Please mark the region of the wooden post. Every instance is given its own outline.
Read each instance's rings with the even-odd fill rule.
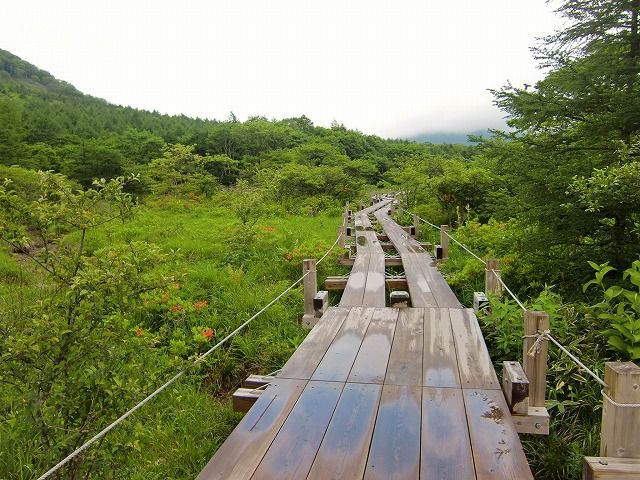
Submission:
[[[536,335],[540,331],[549,330],[549,316],[546,312],[530,311],[526,311],[524,315],[524,331],[523,366],[525,374],[530,382],[529,387],[529,404],[533,407],[545,407],[545,401],[548,341],[545,337],[539,341],[535,350],[530,353],[530,351],[536,342],[537,338],[531,336]]]
[[[441,225],[441,229],[440,231],[441,235],[440,244],[442,248],[442,259],[444,260],[448,259],[448,251],[449,239],[448,235],[449,227],[448,225]]]
[[[312,328],[315,324],[317,320],[315,316],[314,299],[317,292],[317,282],[316,259],[305,259],[303,262],[303,274],[311,272],[305,276],[303,280],[304,292],[304,312],[302,324],[307,328]]]
[[[604,397],[603,403],[600,456],[607,457],[640,458],[640,441],[638,435],[640,431],[640,407],[622,406],[632,404],[640,404],[640,367],[631,362],[606,362],[604,380],[608,387],[603,390],[611,400]]]
[[[499,260],[495,259],[488,259],[485,270],[485,293],[488,295],[500,296],[502,293],[502,285],[498,279],[496,275],[500,276],[500,267]]]
[[[419,239],[419,224],[420,222],[417,214],[414,213],[413,216],[413,222],[415,237],[417,239]]]

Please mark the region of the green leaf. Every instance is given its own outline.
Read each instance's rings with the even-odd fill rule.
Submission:
[[[617,336],[611,336],[608,340],[608,344],[612,346],[618,351],[623,353],[627,353],[627,349],[628,345],[625,343],[623,339]]]

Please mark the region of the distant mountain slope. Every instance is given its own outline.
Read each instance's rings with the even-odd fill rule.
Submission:
[[[75,96],[82,96],[83,94],[66,82],[57,79],[47,72],[38,68],[7,51],[0,49],[0,85],[20,84],[30,88],[38,88],[56,94]]]
[[[409,140],[421,143],[446,144],[458,144],[471,145],[475,144],[467,139],[469,135],[489,137],[491,134],[487,129],[464,133],[462,132],[434,132],[417,134],[408,138]]]

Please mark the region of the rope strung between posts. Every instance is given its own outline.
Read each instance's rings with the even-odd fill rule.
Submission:
[[[457,244],[473,257],[485,265],[488,263],[481,258],[450,234],[445,231],[445,235],[450,239]],[[442,231],[441,228],[427,221],[420,217],[421,216],[415,215],[419,220],[435,228],[440,231]]]
[[[603,389],[601,392],[602,396],[613,405],[617,407],[628,408],[640,408],[640,403],[619,403],[615,401],[608,396]]]
[[[254,320],[268,309],[301,282],[312,271],[310,270],[305,273],[255,314],[212,347],[197,358],[193,362],[162,385],[144,399],[87,441],[38,478],[38,480],[44,480],[108,433],[130,416],[160,393],[165,390],[183,376],[188,370],[201,363],[210,355]],[[316,265],[321,263],[330,253],[338,243],[339,237],[327,251],[316,263]]]
[[[522,338],[536,338],[536,340],[527,353],[530,357],[531,356],[538,352],[540,346],[540,342],[545,339],[549,340],[553,343],[575,363],[584,371],[592,377],[601,385],[606,388],[608,388],[608,386],[602,379],[575,356],[565,347],[562,345],[551,335],[549,330],[542,331],[538,331],[538,333],[533,335],[526,335]]]
[[[519,299],[509,288],[502,279],[500,275],[500,271],[498,270],[491,269],[491,271],[496,277],[506,291],[507,291],[520,307],[523,311],[527,312],[527,308],[524,305]]]

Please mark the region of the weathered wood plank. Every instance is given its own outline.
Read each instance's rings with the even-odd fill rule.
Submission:
[[[640,476],[640,459],[608,457],[583,457],[583,480],[637,480]]]
[[[293,409],[279,431],[251,478],[257,480],[263,479],[268,480],[277,479],[281,480],[305,478],[308,474],[343,388],[343,384],[335,382],[318,382],[310,381],[305,388]]]
[[[424,327],[424,352],[423,367],[424,377],[423,382],[424,386],[445,387],[461,387],[460,378],[455,346],[449,310],[445,308],[430,308],[425,310]]]
[[[250,478],[302,392],[307,382],[302,380],[291,380],[278,378],[262,393],[256,402],[198,476],[198,480],[242,480]]]
[[[460,479],[471,480],[476,478],[468,429],[465,414],[464,402],[461,389],[426,387],[423,389],[422,406],[421,479],[456,480]]]
[[[391,352],[384,384],[403,385],[422,385],[423,355],[423,346],[424,340],[423,327],[424,309],[416,308],[400,309]]]
[[[380,398],[382,386],[373,384],[346,383],[344,389],[312,467],[308,479],[328,480],[333,479],[361,479],[364,473]]]
[[[450,309],[449,311],[454,338],[461,384],[462,388],[487,389],[501,389],[476,318],[471,309]]]
[[[279,378],[309,379],[322,359],[350,311],[350,308],[338,307],[331,307],[308,334],[305,339],[289,359],[283,367],[279,375]]]
[[[463,393],[475,467],[478,480],[494,480],[498,478],[504,480],[534,480],[532,475],[510,415],[509,411],[501,391],[497,390],[464,390]]]
[[[367,275],[365,289],[363,297],[363,305],[377,307],[385,307],[385,265],[384,254],[380,248],[380,253],[371,255]]]
[[[313,374],[311,378],[314,380],[337,381],[345,382],[352,367],[361,345],[365,334],[375,310],[375,308],[353,307],[344,322],[340,330]]]
[[[421,389],[421,387],[408,386],[384,385],[364,478],[368,480],[406,480],[419,478],[420,460]]]
[[[352,368],[347,379],[348,382],[373,383],[383,383],[384,381],[398,316],[398,309],[386,308],[377,308],[374,312]]]
[[[371,256],[363,253],[358,253],[356,258],[346,286],[340,301],[340,306],[361,306],[363,301],[366,283],[367,273]]]

